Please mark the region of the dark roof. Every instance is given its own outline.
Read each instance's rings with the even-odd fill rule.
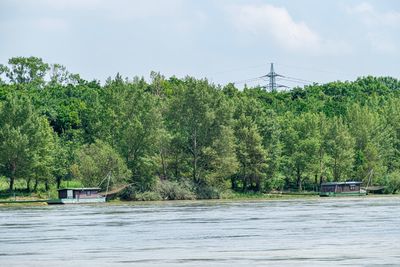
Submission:
[[[82,191],[95,190],[99,190],[102,188],[94,187],[92,188],[66,188],[58,189],[58,191],[65,190],[69,190]]]
[[[345,184],[353,185],[357,185],[362,184],[362,182],[356,181],[348,181],[346,182],[328,182],[320,184],[322,185],[347,185]]]

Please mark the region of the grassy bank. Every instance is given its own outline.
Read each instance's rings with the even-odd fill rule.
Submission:
[[[21,180],[16,181],[15,185],[15,189],[11,192],[9,190],[9,186],[8,182],[4,179],[0,179],[0,202],[13,201],[31,201],[38,200],[51,199],[58,198],[58,194],[57,189],[54,185],[51,185],[48,191],[42,183],[38,184],[37,189],[33,191],[33,186],[31,185],[32,190],[28,190],[27,187],[26,182]],[[61,188],[66,187],[82,187],[81,181],[63,181],[61,184]]]
[[[203,200],[239,200],[267,200],[290,199],[295,199],[318,198],[318,193],[306,191],[300,192],[271,192],[267,193],[253,192],[237,192],[232,190],[220,191],[207,191],[206,194],[200,195],[193,192],[190,188],[174,182],[162,182],[157,185],[154,191],[140,192],[136,192],[131,188],[121,193],[110,201],[114,203],[141,202],[154,201],[165,201],[188,200],[194,201]],[[52,199],[58,198],[57,190],[53,185],[47,192],[43,185],[39,186],[35,192],[26,190],[26,184],[22,182],[16,183],[16,189],[12,192],[8,192],[8,183],[3,180],[0,183],[0,205],[10,205],[14,202],[18,202],[19,205],[30,205],[43,205],[39,203],[34,203],[34,201]],[[67,181],[62,183],[61,187],[83,187],[80,181]]]

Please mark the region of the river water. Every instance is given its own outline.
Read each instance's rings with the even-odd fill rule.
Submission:
[[[107,267],[122,266],[321,266],[400,266],[400,197],[362,198],[315,198],[311,199],[233,202],[217,202],[213,201],[86,205],[43,206],[37,207],[20,207],[16,206],[0,207],[0,267],[25,266],[50,266],[54,267],[85,266]]]

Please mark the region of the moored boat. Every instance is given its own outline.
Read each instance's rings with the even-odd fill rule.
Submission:
[[[366,195],[367,192],[365,190],[361,189],[361,186],[362,182],[354,181],[349,181],[347,182],[330,182],[322,183],[320,187],[320,196],[336,197],[337,196],[361,196]]]
[[[68,188],[58,189],[58,199],[50,200],[46,203],[51,204],[69,204],[92,203],[102,203],[106,202],[106,197],[99,194],[100,188],[95,187],[97,188]]]

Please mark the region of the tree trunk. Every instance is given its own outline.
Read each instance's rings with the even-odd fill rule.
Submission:
[[[232,190],[235,190],[237,186],[236,185],[235,179],[236,181],[236,179],[233,175],[231,178],[231,186]]]
[[[58,190],[60,188],[62,179],[61,176],[57,176],[56,178],[57,188]]]
[[[160,154],[162,167],[162,175],[161,179],[164,180],[168,179],[167,178],[167,174],[165,161],[163,152],[161,151],[163,150],[160,150]]]
[[[255,190],[256,192],[260,192],[261,190],[261,185],[260,180],[261,179],[257,178],[255,180]]]
[[[13,191],[14,187],[14,183],[15,179],[12,175],[10,178],[9,191]]]
[[[16,163],[14,162],[12,162],[11,167],[11,172],[10,179],[9,190],[12,191],[14,190],[15,175],[16,169]]]
[[[318,175],[316,172],[314,182],[314,188],[315,186],[314,191],[318,191]]]
[[[35,179],[34,190],[36,192],[38,187],[38,183],[39,183],[38,179]]]
[[[246,170],[246,166],[243,166],[243,183],[242,187],[243,186],[242,190],[244,193],[247,189],[247,183]]]
[[[197,150],[197,131],[195,130],[193,137],[193,179],[196,184],[198,182],[197,175],[197,163],[198,159]]]
[[[49,191],[49,184],[47,180],[45,183],[45,190],[48,191]]]
[[[337,182],[339,180],[337,168],[337,160],[335,157],[334,161],[334,165],[333,170],[334,181]]]
[[[179,159],[179,155],[180,154],[176,153],[175,162],[175,167],[174,165],[175,169],[174,167],[175,171],[175,179],[179,178],[178,177],[179,172],[178,163]]]
[[[30,185],[31,179],[30,177],[27,181],[26,188],[27,191],[30,192]]]
[[[296,173],[297,171],[297,183],[298,191],[302,191],[302,182],[300,168],[297,168]]]

